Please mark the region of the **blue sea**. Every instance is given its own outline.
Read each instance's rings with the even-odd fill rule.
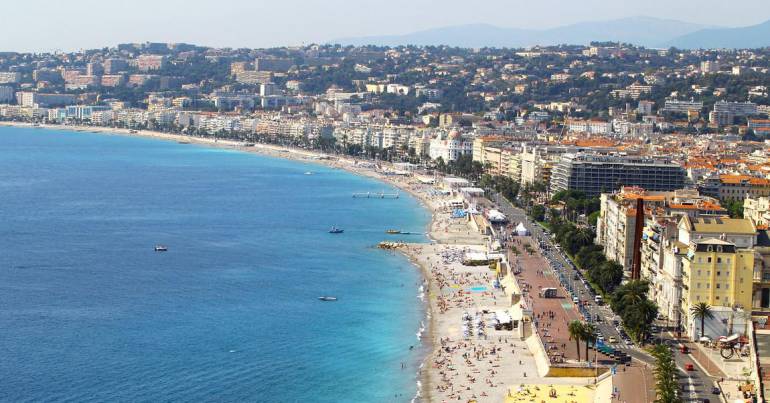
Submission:
[[[418,296],[421,273],[402,256],[374,248],[389,228],[425,232],[430,214],[408,195],[395,200],[355,199],[350,196],[359,191],[396,191],[383,183],[322,166],[169,141],[54,130],[0,127],[0,401],[140,402],[145,401],[288,402],[404,402],[415,395],[418,367],[424,353],[416,336],[426,311]],[[339,296],[339,302],[320,302],[318,295]],[[345,229],[344,235],[327,233],[333,224]],[[166,254],[153,251],[156,243],[168,246]],[[423,236],[412,236],[411,241],[425,241]]]

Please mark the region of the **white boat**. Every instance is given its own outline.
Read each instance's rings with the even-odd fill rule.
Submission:
[[[307,175],[311,175],[315,174],[311,171],[308,171],[303,174]]]
[[[329,296],[322,296],[317,298],[320,299],[318,300],[330,302],[337,301],[338,299],[337,297]]]
[[[160,245],[156,245],[154,248],[155,251],[158,252],[164,252],[168,251],[168,248],[166,246]]]

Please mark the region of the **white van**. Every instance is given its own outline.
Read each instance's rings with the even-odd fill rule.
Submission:
[[[594,299],[596,304],[598,305],[602,305],[603,304],[603,300],[602,296],[598,295],[596,295]]]

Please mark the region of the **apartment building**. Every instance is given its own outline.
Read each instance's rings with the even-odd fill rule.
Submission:
[[[748,129],[753,130],[756,134],[763,135],[770,135],[770,120],[762,119],[748,119]]]
[[[682,113],[688,113],[691,111],[701,111],[703,108],[703,101],[691,101],[671,99],[667,99],[664,104],[663,111],[669,112]]]
[[[748,197],[752,198],[765,197],[770,196],[770,180],[753,176],[736,174],[723,174],[704,179],[701,185],[702,192],[710,196],[719,198],[720,200],[737,201],[742,201]]]
[[[22,78],[22,74],[19,72],[0,72],[0,84],[15,84],[20,82]]]
[[[17,103],[24,107],[47,107],[69,105],[76,103],[76,96],[69,94],[52,94],[32,92],[24,91],[16,92]]]
[[[623,186],[637,186],[652,191],[669,191],[684,188],[686,172],[680,165],[664,160],[642,157],[618,156],[583,153],[564,154],[554,169],[550,184],[552,193],[562,190],[578,190],[589,196],[597,196],[604,192],[612,191]]]
[[[162,55],[154,55],[149,54],[145,55],[140,55],[136,60],[137,69],[144,72],[162,69],[166,63],[166,57]]]

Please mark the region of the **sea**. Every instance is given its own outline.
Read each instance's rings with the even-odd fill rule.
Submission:
[[[146,138],[33,128],[0,127],[0,401],[133,402],[409,402],[417,393],[418,371],[426,349],[418,338],[427,321],[419,287],[423,279],[418,269],[401,255],[375,248],[382,240],[428,241],[424,235],[386,236],[387,228],[425,233],[431,215],[417,200],[402,192],[399,199],[353,199],[353,192],[397,192],[390,185],[337,169],[236,151]],[[338,302],[320,302],[319,296],[338,296]],[[344,229],[343,234],[329,234],[332,225]],[[155,252],[155,245],[166,245],[168,252]]]

